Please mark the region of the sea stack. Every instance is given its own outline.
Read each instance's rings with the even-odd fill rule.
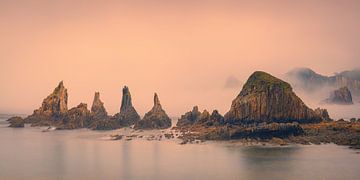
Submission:
[[[53,92],[44,99],[40,108],[35,110],[33,114],[25,118],[25,123],[32,123],[32,125],[38,126],[47,125],[51,124],[51,121],[54,121],[61,120],[67,112],[68,110],[67,104],[68,100],[68,95],[67,90],[64,86],[63,81],[61,81],[58,85],[53,91]]]
[[[133,125],[140,120],[140,117],[135,109],[132,104],[132,98],[128,87],[126,86],[125,85],[122,91],[122,98],[120,110],[120,113],[116,114],[115,117],[119,122],[121,126],[129,126]]]
[[[145,114],[144,118],[136,123],[134,128],[137,129],[163,129],[170,128],[171,126],[171,120],[163,109],[161,105],[157,94],[155,92],[154,97],[154,105],[152,109],[147,113]]]
[[[267,73],[260,71],[255,71],[249,78],[238,96],[233,101],[229,112],[225,116],[225,121],[234,124],[246,124],[266,122],[271,123],[271,122],[284,123],[294,122],[305,123],[314,123],[319,122],[323,119],[304,104],[302,100],[294,93],[291,86],[287,83]]]
[[[104,106],[104,104],[100,99],[100,94],[99,92],[95,92],[93,103],[91,109],[91,114],[94,120],[99,120],[106,119],[108,116],[108,114]]]
[[[334,91],[330,94],[330,98],[326,99],[325,101],[326,103],[337,104],[341,104],[348,105],[353,104],[352,95],[350,91],[347,87],[341,87],[341,88]]]

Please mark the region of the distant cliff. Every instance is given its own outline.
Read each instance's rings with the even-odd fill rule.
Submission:
[[[297,68],[287,73],[286,75],[290,83],[296,88],[304,90],[308,92],[313,92],[325,87],[331,87],[337,89],[343,87],[348,87],[351,92],[356,96],[360,96],[360,69],[353,70],[349,71],[344,71],[336,74],[332,76],[326,76],[319,74],[312,70],[308,68]]]

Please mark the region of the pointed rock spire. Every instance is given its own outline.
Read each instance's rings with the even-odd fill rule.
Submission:
[[[93,103],[91,108],[91,112],[95,120],[96,119],[103,119],[107,118],[107,114],[108,115],[106,110],[104,106],[104,104],[100,99],[100,94],[99,92],[95,92]]]
[[[160,101],[156,92],[154,95],[154,105],[152,109],[147,113],[145,114],[144,118],[136,123],[134,128],[137,129],[165,129],[171,127],[171,120],[166,113],[162,108]]]
[[[157,93],[154,93],[154,104],[153,109],[156,110],[162,110],[162,105],[161,107],[160,101],[158,97]]]
[[[41,107],[38,111],[38,112],[47,114],[51,115],[52,114],[57,114],[66,113],[68,109],[67,107],[68,97],[67,90],[64,86],[63,81],[61,81],[51,94],[44,99]]]
[[[114,116],[118,121],[121,126],[129,126],[134,124],[141,119],[140,118],[140,117],[135,109],[132,104],[132,99],[131,94],[128,87],[126,86],[124,86],[123,90],[122,103],[121,101],[120,113],[119,113]]]
[[[132,107],[132,101],[130,92],[128,87],[126,86],[124,86],[122,93],[123,91],[123,93],[121,106],[120,111],[123,111],[130,107]]]

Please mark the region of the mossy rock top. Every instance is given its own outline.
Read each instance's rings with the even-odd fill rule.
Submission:
[[[287,91],[292,91],[290,84],[267,73],[262,71],[255,71],[249,78],[243,88],[241,92],[241,95],[245,95],[249,93],[263,92],[268,90],[277,89]]]

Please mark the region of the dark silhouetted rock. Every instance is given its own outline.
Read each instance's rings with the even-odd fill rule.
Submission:
[[[135,109],[132,104],[132,98],[128,87],[126,85],[123,89],[122,103],[121,104],[120,113],[118,113],[113,117],[118,120],[120,125],[123,126],[129,126],[133,125],[140,120],[140,117]]]
[[[99,92],[95,92],[93,103],[91,109],[91,114],[95,121],[96,120],[103,120],[108,118],[108,115],[106,110],[104,106],[104,104],[100,99],[100,94]]]
[[[329,98],[325,100],[327,103],[338,104],[353,104],[352,97],[351,93],[347,87],[343,87],[339,89],[334,91],[330,94],[330,98]]]
[[[224,123],[224,119],[222,115],[216,110],[213,111],[211,115],[210,114],[207,110],[204,110],[201,114],[199,111],[197,106],[195,106],[192,111],[188,112],[181,116],[177,123],[177,127],[181,127],[190,126],[195,124],[197,125],[202,124],[208,126],[216,125],[220,125]]]
[[[134,128],[137,129],[163,129],[170,128],[171,126],[171,120],[163,109],[158,98],[158,96],[155,92],[154,99],[154,105],[152,109],[147,113],[145,114],[144,118],[136,123]]]
[[[10,124],[9,127],[20,128],[24,127],[25,122],[23,118],[16,116],[14,117],[12,117],[7,120]]]
[[[112,130],[121,128],[123,126],[120,126],[119,121],[115,118],[113,117],[108,119],[102,120],[98,120],[94,122],[91,124],[90,124],[89,128],[93,130]]]
[[[304,104],[300,98],[293,92],[291,86],[287,83],[267,73],[258,70],[251,75],[240,93],[232,103],[230,111],[225,116],[226,121],[233,124],[243,124],[265,122],[269,122],[287,123],[291,122],[310,123],[320,122],[322,118]]]
[[[63,119],[62,124],[58,125],[57,124],[58,129],[72,129],[83,128],[87,127],[92,123],[91,120],[92,120],[90,111],[87,108],[87,104],[83,103],[80,103],[77,107],[71,108],[66,114]]]

